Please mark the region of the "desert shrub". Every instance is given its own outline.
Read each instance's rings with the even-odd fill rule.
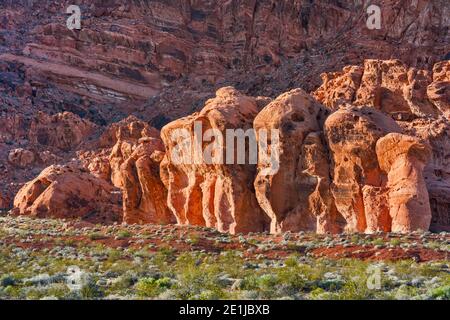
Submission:
[[[185,253],[178,257],[175,263],[175,272],[177,276],[176,293],[178,299],[199,299],[202,293],[207,291],[214,292],[214,295],[218,298],[224,298],[226,294],[223,290],[221,282],[219,278],[222,271],[221,266],[216,263],[212,263],[212,261],[202,260],[201,255],[189,254]]]
[[[22,299],[25,297],[20,287],[16,286],[7,286],[4,290],[5,295],[10,299]]]
[[[141,297],[151,297],[149,298],[155,297],[159,295],[171,287],[172,283],[171,279],[167,278],[156,279],[152,278],[144,278],[140,279],[136,285],[136,290],[137,294]]]
[[[117,237],[117,239],[126,239],[131,237],[132,235],[129,231],[125,230],[121,230],[123,231],[118,232]]]
[[[80,296],[84,299],[95,299],[100,298],[104,296],[104,292],[93,282],[90,281],[90,282],[83,286],[80,291]]]
[[[389,245],[396,246],[400,246],[401,244],[401,240],[397,238],[392,239],[389,243],[391,244]]]
[[[330,294],[330,293],[325,290],[321,288],[316,288],[310,292],[309,298],[313,300],[327,300],[331,299]]]
[[[52,284],[48,286],[44,286],[30,287],[24,288],[25,295],[27,299],[32,300],[37,300],[42,299],[48,297],[52,297],[55,299],[63,299],[69,294],[70,290],[66,285],[62,284]]]
[[[407,300],[420,294],[418,288],[406,285],[401,285],[398,289],[391,291],[389,298],[391,299],[402,300]]]
[[[68,287],[64,284],[53,284],[47,288],[46,296],[57,297],[55,298],[61,299],[65,298],[69,293],[70,291]]]
[[[200,241],[200,235],[195,233],[193,233],[189,235],[187,239],[187,243],[191,244],[192,245],[197,245]]]
[[[372,241],[372,245],[376,246],[377,245],[385,245],[385,240],[382,238],[377,238]]]
[[[124,290],[128,289],[133,286],[136,282],[136,277],[132,274],[127,272],[116,279],[115,280],[111,286],[111,290],[115,291],[116,290]]]
[[[122,254],[119,250],[113,249],[109,249],[107,253],[108,257],[108,261],[110,262],[114,262],[120,259]]]
[[[195,297],[193,297],[197,300],[218,300],[222,298],[223,298],[223,293],[219,290],[206,290],[204,291],[203,291],[198,295]]]
[[[97,232],[96,232],[89,234],[89,239],[93,241],[96,240],[98,240],[105,239],[105,235]]]
[[[431,295],[433,298],[438,299],[446,300],[450,300],[450,285],[445,285],[447,286],[440,287],[432,290]]]
[[[280,284],[287,286],[293,292],[307,289],[309,286],[308,282],[305,276],[298,267],[285,267],[277,270],[277,278]]]

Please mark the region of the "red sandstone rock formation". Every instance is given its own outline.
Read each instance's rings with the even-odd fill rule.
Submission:
[[[118,122],[113,123],[103,130],[99,138],[92,144],[84,147],[78,153],[78,158],[82,160],[84,167],[89,170],[92,174],[109,182],[111,182],[117,187],[121,187],[120,167],[131,155],[138,144],[139,139],[148,134],[153,137],[159,137],[159,132],[151,127],[145,122],[140,120],[134,116],[130,116]]]
[[[257,134],[264,129],[270,137],[273,130],[280,130],[279,144],[272,140],[269,146],[271,152],[279,152],[279,167],[275,174],[266,174],[264,170],[269,168],[264,159],[260,159],[258,168],[259,172],[254,183],[258,201],[261,207],[271,217],[271,233],[286,231],[302,231],[337,232],[339,228],[337,220],[337,212],[330,191],[329,167],[328,158],[321,131],[326,110],[310,96],[300,89],[296,89],[282,95],[265,107],[257,116],[254,121],[254,127]]]
[[[435,231],[440,230],[450,230],[450,138],[450,120],[445,118],[441,118],[437,120],[429,119],[417,119],[411,122],[400,122],[400,124],[408,135],[419,137],[426,142],[432,147],[432,154],[431,159],[424,170],[425,181],[426,181],[432,213],[432,220],[431,229]]]
[[[346,103],[372,107],[394,117],[407,135],[419,137],[433,146],[432,156],[423,173],[429,194],[434,231],[450,227],[449,116],[449,61],[440,61],[448,52],[448,0],[382,1],[382,30],[368,30],[365,25],[365,6],[359,1],[332,1],[282,0],[240,1],[234,0],[200,1],[78,1],[83,13],[83,30],[70,32],[65,26],[67,1],[42,0],[38,3],[19,0],[0,2],[0,182],[3,196],[11,197],[21,184],[35,176],[45,165],[68,162],[77,151],[82,161],[93,175],[122,187],[123,174],[142,172],[148,174],[133,158],[142,151],[139,141],[144,135],[131,127],[123,129],[118,142],[114,125],[108,128],[100,141],[92,141],[107,125],[132,113],[160,128],[170,120],[197,111],[216,89],[225,83],[237,85],[247,95],[264,95],[274,97],[295,87],[313,90],[319,85],[319,75],[327,71],[345,70],[323,75],[324,84],[314,93],[318,100],[334,111]],[[318,218],[317,231],[341,229],[343,222],[338,213],[336,220],[326,218],[331,205],[328,196],[351,185],[355,198],[347,203],[337,199],[337,207],[356,207],[365,217],[366,231],[388,230],[390,225],[387,172],[366,167],[365,159],[370,167],[375,161],[374,142],[382,136],[375,128],[363,126],[352,132],[363,140],[342,142],[351,150],[363,148],[367,142],[371,147],[367,155],[351,154],[346,157],[355,162],[354,166],[344,164],[346,156],[333,151],[321,137],[322,127],[306,135],[302,142],[294,143],[288,134],[283,137],[283,143],[291,143],[300,154],[297,161],[303,174],[289,176],[291,185],[299,184],[309,190],[297,198],[290,194],[295,199],[308,199],[308,205]],[[174,167],[161,173],[165,181],[172,185],[171,201],[183,203],[183,212],[199,224],[218,225],[220,230],[227,230],[235,221],[234,213],[245,211],[263,212],[253,200],[252,168],[246,168],[233,176],[234,167],[226,166]],[[277,215],[281,230],[311,228],[313,223],[299,218],[303,214]],[[137,187],[133,183],[123,191],[128,194],[130,210],[143,208],[137,199],[147,180],[155,181],[153,175]],[[241,122],[251,127],[252,117],[269,102],[268,98],[254,98],[258,110]],[[290,150],[286,147],[281,169],[291,173],[291,163],[285,159]],[[212,122],[222,131],[225,127],[214,122],[218,114],[209,110],[206,123]],[[328,165],[339,188],[326,188],[333,180],[325,174]],[[248,207],[226,210],[227,205],[248,201]],[[242,193],[244,201],[226,198]],[[121,168],[131,157],[129,169],[122,173]],[[276,178],[262,185],[281,185]],[[34,163],[29,153],[11,151],[22,149],[34,153]],[[275,196],[268,193],[266,202],[273,203]],[[144,166],[154,168],[158,162],[153,160]],[[340,163],[331,162],[331,157],[338,157]],[[194,188],[186,192],[184,184]],[[202,202],[201,208],[196,207],[195,201]],[[349,182],[338,177],[350,176]],[[200,179],[191,173],[200,172]],[[185,177],[179,181],[173,177]]]
[[[151,137],[159,139],[159,133],[156,129],[152,128],[146,123],[135,118],[132,117],[127,119],[124,125],[119,126],[116,133],[116,141],[117,141],[112,149],[109,159],[111,170],[111,182],[117,187],[122,187],[123,184],[120,167],[126,160],[130,158],[135,149],[138,145],[139,139],[143,137]]]
[[[433,70],[433,82],[428,86],[427,91],[428,98],[442,113],[447,119],[450,119],[450,61],[446,60],[435,64]]]
[[[160,179],[160,163],[164,156],[164,146],[160,138],[144,137],[139,140],[139,144],[129,158],[121,165],[120,170],[122,179],[123,199],[123,222],[130,224],[142,224],[146,223],[161,224],[167,224],[176,222],[175,217],[169,209],[167,205],[167,191]]]
[[[392,224],[391,231],[396,232],[408,232],[416,230],[429,230],[431,219],[431,212],[427,188],[423,175],[423,169],[429,160],[431,153],[431,149],[428,145],[421,143],[419,139],[397,133],[391,133],[378,140],[376,144],[376,152],[381,169],[387,173],[387,180],[389,212],[392,219]]]
[[[450,120],[450,61],[446,60],[438,63],[434,65],[433,72],[433,82],[429,85],[427,89],[427,93],[428,97],[433,104]]]
[[[329,149],[333,160],[331,173],[333,178],[331,189],[338,212],[345,218],[347,224],[345,230],[351,232],[365,232],[368,225],[367,221],[371,220],[368,231],[383,230],[389,227],[381,225],[381,221],[388,221],[388,213],[383,202],[378,198],[383,197],[383,178],[377,159],[375,148],[377,141],[388,133],[401,131],[395,121],[373,108],[364,108],[348,107],[340,110],[330,115],[325,122],[325,132]]]
[[[443,61],[435,64],[432,73],[428,74],[424,71],[408,68],[398,61],[372,61],[366,61],[364,68],[356,67],[346,67],[343,72],[323,74],[324,84],[313,94],[316,98],[330,108],[336,109],[346,104],[367,104],[394,116],[407,135],[419,137],[430,144],[433,150],[431,161],[426,165],[424,174],[429,194],[433,217],[432,222],[432,230],[439,230],[446,229],[450,222],[450,192],[450,181],[448,169],[450,125],[448,110],[450,106],[449,88],[450,82],[449,61]],[[361,74],[362,70],[366,78]],[[379,204],[384,208],[385,204]]]
[[[87,162],[87,168],[90,172],[93,175],[98,178],[105,180],[109,182],[111,179],[111,168],[109,160],[107,156],[100,155],[92,157],[93,158],[89,157],[88,158],[84,160]]]
[[[108,127],[103,133],[97,142],[101,152],[87,152],[80,155],[87,169],[95,176],[110,182],[123,191],[123,222],[131,224],[139,224],[152,223],[165,224],[175,222],[175,218],[167,206],[167,191],[160,179],[160,163],[164,155],[164,146],[160,137],[159,131],[133,116],[129,117]]]
[[[227,87],[216,91],[216,98],[208,101],[202,111],[168,124],[162,130],[161,135],[166,147],[166,155],[161,165],[161,177],[168,190],[168,204],[180,224],[204,225],[217,228],[221,232],[237,233],[241,232],[264,231],[268,226],[268,218],[258,205],[252,185],[256,174],[256,164],[237,164],[237,158],[233,159],[233,164],[221,164],[217,161],[210,164],[193,152],[196,139],[202,137],[194,136],[196,124],[203,125],[198,134],[203,135],[207,129],[215,129],[218,134],[199,145],[200,154],[211,155],[212,160],[221,158],[225,160],[224,150],[216,147],[222,135],[224,141],[222,145],[227,145],[225,129],[234,129],[251,130],[253,121],[258,112],[257,104],[254,98],[243,95],[234,88]]]
[[[320,102],[332,110],[336,110],[348,103],[351,103],[355,100],[356,94],[361,84],[361,79],[364,72],[364,68],[359,66],[345,66],[342,71],[321,74],[322,84],[312,95]]]
[[[426,116],[435,116],[448,113],[450,102],[448,90],[450,78],[447,74],[448,62],[441,62],[435,65],[432,76],[428,71],[409,68],[399,60],[366,60],[363,68],[355,66],[348,66],[341,72],[322,74],[323,84],[314,94],[316,98],[330,108],[335,109],[347,103],[360,106],[371,106],[395,117],[400,120],[406,120]]]
[[[87,172],[71,166],[52,166],[47,168],[35,179],[27,183],[17,194],[14,200],[14,214],[27,215],[42,218],[80,218],[84,220],[100,223],[108,223],[121,220],[120,198],[113,187],[104,181],[93,176]]]

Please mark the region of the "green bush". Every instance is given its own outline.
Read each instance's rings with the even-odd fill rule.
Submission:
[[[440,287],[433,290],[432,293],[432,297],[436,299],[449,300],[450,300],[450,285],[448,285],[446,286]]]
[[[121,231],[117,234],[117,238],[120,239],[126,239],[131,237],[132,235],[129,231],[125,230],[122,231]]]
[[[91,233],[89,236],[90,240],[94,241],[95,240],[99,240],[107,238],[105,237],[106,236],[100,233],[94,232],[96,233]]]
[[[140,279],[136,285],[136,289],[137,293],[140,297],[147,297],[151,298],[159,295],[166,290],[170,288],[172,283],[170,278],[162,278],[157,280],[153,278],[149,277],[150,278],[144,278]]]

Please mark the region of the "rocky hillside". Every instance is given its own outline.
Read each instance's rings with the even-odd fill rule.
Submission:
[[[71,31],[65,27],[67,1],[1,1],[0,10],[0,208],[18,214],[40,217],[77,217],[91,222],[172,223],[203,225],[234,233],[269,230],[273,232],[306,230],[320,232],[340,232],[409,231],[422,229],[445,230],[450,228],[450,125],[449,6],[447,1],[378,1],[382,11],[382,27],[379,31],[366,29],[366,1],[247,0],[191,1],[78,1],[82,12],[82,29]],[[281,128],[281,165],[279,173],[269,179],[259,174],[264,165],[181,166],[174,163],[169,151],[177,145],[169,139],[171,130],[190,126],[197,118],[220,131],[230,128]]]
[[[337,71],[346,65],[361,64],[364,59],[375,58],[380,59],[399,58],[411,67],[430,69],[449,52],[449,6],[446,0],[420,1],[378,1],[382,11],[382,30],[369,30],[366,26],[366,9],[368,1],[251,0],[187,1],[176,0],[158,1],[129,1],[125,0],[93,1],[78,1],[82,14],[82,29],[71,31],[66,28],[66,9],[71,1],[2,1],[0,21],[0,51],[3,71],[16,73],[3,75],[10,85],[28,88],[29,92],[38,96],[49,90],[52,97],[57,89],[75,94],[64,99],[73,101],[75,112],[100,112],[106,118],[113,116],[97,103],[123,107],[114,107],[113,113],[128,112],[144,113],[150,120],[156,117],[155,124],[187,114],[220,87],[231,84],[247,94],[274,97],[294,87],[302,87],[308,92],[320,85],[320,74],[325,71]]]

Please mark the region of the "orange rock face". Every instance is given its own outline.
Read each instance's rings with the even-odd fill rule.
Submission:
[[[80,152],[79,156],[85,168],[93,175],[121,189],[123,193],[123,222],[130,224],[144,224],[149,223],[162,224],[175,223],[175,218],[167,205],[167,191],[160,179],[160,163],[164,155],[164,146],[160,137],[159,131],[151,127],[145,122],[133,116],[129,116],[121,121],[108,126],[95,144],[94,151]]]
[[[408,232],[412,230],[429,230],[431,219],[431,211],[427,188],[423,174],[423,170],[431,155],[431,149],[428,145],[421,143],[419,139],[397,133],[391,133],[377,141],[376,148],[377,156],[382,170],[388,173],[387,178],[389,212],[392,219],[392,232]]]
[[[429,144],[432,148],[432,154],[431,159],[424,169],[424,174],[429,196],[429,201],[431,206],[432,214],[431,230],[435,231],[444,230],[450,230],[450,138],[450,119],[442,117],[436,120],[430,119],[417,119],[411,122],[406,122],[400,123],[406,134],[418,137]]]
[[[51,166],[42,171],[38,177],[26,184],[17,194],[14,200],[14,212],[21,215],[27,215],[42,218],[80,218],[88,221],[95,222],[108,223],[121,220],[120,197],[112,186],[104,181],[93,176],[87,172],[71,166]]]
[[[384,186],[379,187],[379,186],[364,185],[362,188],[362,199],[364,207],[364,214],[366,221],[366,226],[365,233],[373,233],[379,231],[390,232],[392,227],[392,219],[390,215],[388,200],[388,195],[389,189]]]
[[[271,232],[276,233],[284,231],[314,231],[325,232],[330,231],[337,232],[339,228],[335,220],[337,213],[330,192],[329,168],[326,149],[323,142],[323,137],[320,131],[325,115],[325,108],[302,90],[296,89],[282,95],[265,107],[254,120],[254,127],[257,133],[264,129],[270,136],[272,130],[280,129],[279,144],[272,140],[269,146],[271,152],[279,152],[279,167],[275,174],[266,174],[267,165],[260,160],[258,174],[254,182],[257,199],[261,207],[271,219]]]
[[[121,165],[120,170],[122,179],[123,199],[123,222],[130,224],[142,224],[146,223],[161,224],[167,224],[176,222],[175,217],[169,209],[167,205],[167,191],[160,179],[160,163],[164,156],[164,146],[159,138],[144,137],[139,140],[139,144],[129,158]]]
[[[337,111],[328,117],[325,123],[325,132],[330,152],[332,156],[333,166],[331,171],[333,179],[331,189],[338,212],[345,218],[346,222],[345,230],[349,232],[365,232],[368,225],[367,220],[371,221],[368,231],[388,228],[376,221],[387,221],[388,213],[382,200],[382,189],[376,189],[383,186],[383,177],[377,159],[375,148],[377,140],[391,132],[400,132],[401,130],[393,120],[382,113],[372,108],[365,108],[349,107]]]
[[[243,95],[233,88],[227,87],[217,91],[215,98],[208,101],[202,111],[170,123],[163,128],[161,133],[166,149],[166,155],[161,165],[161,177],[168,190],[168,204],[180,224],[190,224],[216,227],[219,231],[235,233],[257,231],[262,231],[268,228],[268,218],[259,206],[252,187],[256,173],[256,164],[238,164],[235,157],[233,164],[220,164],[212,161],[208,164],[197,157],[198,153],[193,154],[192,146],[196,144],[195,126],[201,124],[199,134],[203,135],[207,129],[215,129],[217,134],[226,137],[225,129],[236,129],[251,130],[254,118],[259,111],[255,99]],[[203,152],[213,149],[219,138],[210,136],[208,140],[199,146],[202,154],[209,154],[212,158],[223,157],[222,152]]]
[[[116,187],[120,187],[123,185],[120,167],[128,158],[130,158],[135,149],[138,145],[139,139],[143,137],[153,137],[159,139],[159,133],[156,129],[152,128],[147,124],[145,122],[141,121],[134,117],[130,117],[121,122],[120,126],[112,127],[112,132],[115,136],[116,141],[112,149],[109,159],[111,171],[111,181]],[[111,140],[112,138],[107,139],[103,137],[104,140]]]
[[[328,107],[334,109],[347,103],[359,106],[371,106],[395,117],[400,120],[406,120],[424,116],[437,116],[448,112],[450,100],[448,94],[449,79],[448,70],[448,62],[441,62],[436,64],[432,74],[427,71],[408,67],[399,60],[365,60],[364,67],[350,66],[344,68],[342,72],[335,72],[322,75],[323,83],[321,87],[315,91],[314,96]]]
[[[433,82],[428,86],[427,90],[427,94],[431,102],[450,120],[450,61],[446,60],[438,63],[434,65],[433,72]]]
[[[111,177],[111,170],[110,163],[108,157],[100,155],[88,159],[89,161],[87,164],[87,168],[90,172],[92,174],[98,178],[108,181],[110,181]]]
[[[357,91],[361,84],[361,79],[364,72],[364,68],[359,66],[347,66],[340,72],[325,73],[321,74],[322,80],[322,85],[312,94],[316,99],[332,110],[336,110],[341,106],[354,101]]]
[[[407,67],[397,60],[384,61],[380,60],[367,60],[364,65],[362,76],[359,67],[347,67],[341,72],[322,74],[324,81],[322,85],[313,95],[328,107],[334,110],[341,108],[347,104],[370,106],[394,117],[405,133],[414,137],[418,137],[429,144],[432,148],[431,161],[425,165],[424,174],[433,216],[431,226],[432,230],[447,230],[450,223],[450,181],[448,169],[450,125],[449,110],[450,103],[449,92],[450,75],[449,71],[450,61],[442,61],[435,64],[432,72]],[[374,205],[380,204],[383,209],[386,205],[379,196],[375,196]],[[374,190],[366,190],[368,194],[374,195]],[[381,189],[377,192],[384,193]]]

